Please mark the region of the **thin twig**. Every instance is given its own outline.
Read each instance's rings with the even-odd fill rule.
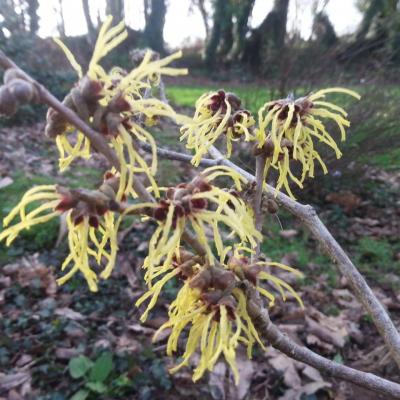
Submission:
[[[354,369],[332,361],[315,353],[309,349],[296,343],[279,330],[278,327],[271,322],[267,309],[261,306],[255,294],[253,286],[245,283],[247,295],[247,308],[250,316],[258,332],[275,348],[291,358],[309,365],[329,375],[352,383],[367,389],[396,398],[400,398],[400,384],[389,381],[373,374],[360,371]]]
[[[264,186],[264,171],[267,158],[264,153],[262,153],[256,157],[256,163],[255,188],[253,202],[253,209],[254,213],[255,225],[256,229],[260,232],[262,231],[263,220],[262,209],[262,201]],[[252,260],[256,260],[259,258],[260,252],[261,243],[258,239],[256,248],[255,253],[251,255]]]
[[[185,162],[191,162],[193,157],[191,155],[159,147],[157,147],[157,155],[163,158],[171,160],[175,160]],[[218,165],[217,161],[213,159],[202,159],[199,165],[204,167],[208,167]],[[150,145],[142,142],[140,145],[141,148],[148,153],[152,153],[152,149]]]
[[[265,195],[277,201],[279,205],[286,209],[301,221],[313,234],[316,240],[321,244],[324,251],[331,259],[345,278],[353,291],[357,298],[371,316],[376,327],[397,364],[400,368],[400,337],[399,333],[387,312],[350,259],[342,248],[319,218],[312,206],[301,204],[293,200],[288,196],[278,191],[270,185],[266,184],[266,188]],[[207,159],[203,159],[204,164],[199,164],[205,166],[222,165],[229,166],[251,182],[256,180],[255,176],[244,170],[229,160],[225,158],[219,150],[212,146],[209,152],[214,160]],[[166,157],[170,159],[177,159],[181,161],[190,162],[192,156],[178,153],[180,158],[175,158],[176,153],[166,149],[159,149],[158,154],[162,157]]]
[[[119,161],[114,151],[108,144],[103,135],[93,129],[88,125],[73,111],[63,104],[55,97],[42,85],[20,68],[0,50],[0,66],[6,69],[11,68],[17,69],[24,78],[35,85],[39,94],[41,101],[58,111],[70,124],[74,126],[86,136],[95,150],[104,155],[107,159],[115,168],[119,169]],[[132,185],[140,200],[147,202],[154,202],[155,200],[151,194],[146,189],[142,182],[138,179],[134,179]],[[185,231],[181,238],[189,244],[198,254],[205,254],[205,250],[198,240],[189,232]]]
[[[349,285],[357,298],[371,316],[376,327],[379,333],[382,337],[396,363],[400,368],[400,337],[399,333],[390,317],[369,286],[364,278],[359,272],[342,248],[319,218],[314,209],[309,205],[304,205],[297,202],[286,195],[278,191],[270,185],[266,184],[266,196],[275,199],[280,205],[302,221],[302,222],[313,234],[315,239],[321,244],[323,249],[346,279]],[[232,168],[246,178],[251,182],[255,180],[254,176],[236,165],[227,159],[222,159],[221,163]],[[223,156],[219,150],[212,146],[209,152],[213,158],[220,160]]]

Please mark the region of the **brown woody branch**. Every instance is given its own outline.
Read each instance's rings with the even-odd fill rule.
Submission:
[[[252,285],[244,281],[248,301],[247,308],[250,316],[258,332],[274,347],[291,358],[309,365],[323,372],[336,378],[344,380],[365,388],[396,398],[400,398],[400,384],[395,383],[379,377],[373,374],[360,371],[343,365],[330,360],[315,353],[309,349],[296,343],[284,334],[271,321],[267,309],[260,305],[258,298]]]
[[[284,207],[300,218],[309,229],[313,232],[350,283],[361,301],[372,316],[380,332],[395,358],[400,363],[400,340],[397,332],[391,320],[366,283],[342,249],[316,215],[311,207],[302,205],[292,200],[287,196],[268,186],[267,196],[276,196],[277,201]],[[400,385],[385,380],[374,375],[354,370],[328,360],[302,347],[290,342],[270,321],[267,312],[251,301],[249,305],[254,320],[261,331],[265,336],[275,347],[291,357],[309,364],[336,377],[346,380],[373,390],[400,398]],[[24,72],[0,51],[0,65],[5,68],[17,68],[29,82],[35,85],[42,101],[62,114],[68,122],[80,130],[90,141],[93,148],[104,155],[114,167],[119,168],[118,159],[102,135],[94,130],[83,121],[71,110],[65,106],[41,85]],[[243,170],[228,160],[224,159],[221,153],[214,146],[210,152],[214,159],[212,164],[210,159],[209,165],[223,164],[233,168],[250,181],[255,181],[254,176]],[[142,201],[154,201],[154,199],[139,180],[134,180],[134,189]],[[204,254],[204,249],[192,235],[185,233],[184,239],[199,255]]]
[[[278,202],[278,204],[300,219],[305,226],[313,233],[314,237],[321,245],[325,253],[329,256],[340,272],[346,279],[357,298],[371,316],[376,327],[379,333],[382,337],[393,358],[400,368],[400,337],[399,333],[387,312],[350,259],[342,248],[319,218],[312,206],[301,204],[293,200],[288,196],[276,190],[271,186],[267,184],[264,194]],[[230,167],[252,182],[256,180],[255,176],[242,169],[232,162],[224,157],[221,152],[213,146],[209,151],[213,159],[203,159],[200,165],[204,166],[225,165]],[[165,149],[159,149],[157,153],[161,156],[168,156],[169,159],[176,159],[181,161],[190,162],[192,156],[179,153],[179,158],[175,158],[175,153]]]
[[[19,71],[22,76],[28,81],[34,85],[38,92],[41,101],[58,111],[70,124],[74,126],[86,136],[89,140],[94,149],[105,156],[112,166],[119,169],[119,161],[115,152],[111,149],[103,135],[93,129],[88,125],[73,111],[63,104],[55,97],[42,85],[35,80],[21,69],[0,50],[0,66],[5,69],[14,68]],[[135,178],[132,185],[140,200],[147,202],[154,202],[155,200],[151,194],[146,189],[142,182]],[[181,238],[188,243],[198,254],[205,254],[205,251],[199,242],[190,232],[186,231]]]
[[[400,368],[400,337],[399,333],[390,317],[369,286],[345,252],[326,227],[319,218],[312,206],[301,204],[267,184],[265,194],[269,197],[275,199],[280,205],[302,221],[303,224],[313,233],[314,237],[321,245],[325,253],[329,256],[340,272],[346,279],[352,290],[357,298],[371,316],[376,327],[397,364]],[[250,181],[254,181],[255,177],[239,167],[227,159],[223,159],[222,164],[232,168]],[[220,160],[222,156],[221,152],[214,147],[209,151],[213,158]]]
[[[267,159],[264,153],[256,156],[256,165],[255,184],[255,188],[253,202],[253,207],[255,222],[255,227],[261,234],[263,223],[262,205],[262,201],[264,186],[264,170]],[[255,254],[252,254],[252,259],[256,261],[259,257],[260,253],[261,242],[257,240],[257,245],[255,250]]]

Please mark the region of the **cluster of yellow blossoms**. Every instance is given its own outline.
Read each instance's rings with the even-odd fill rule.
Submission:
[[[137,307],[148,301],[141,320],[145,320],[154,307],[165,284],[173,278],[183,283],[168,312],[169,320],[156,332],[156,337],[167,328],[171,330],[166,351],[170,356],[177,351],[179,337],[187,330],[188,336],[182,362],[171,370],[171,373],[188,364],[193,354],[199,350],[200,358],[192,379],[199,380],[223,356],[231,368],[236,382],[240,379],[236,363],[236,350],[240,343],[245,344],[250,358],[255,342],[264,347],[247,309],[247,298],[242,283],[248,281],[271,308],[278,293],[285,301],[288,293],[302,306],[301,298],[291,286],[270,272],[273,267],[301,276],[294,268],[278,263],[253,260],[251,256],[263,236],[255,227],[253,210],[242,195],[246,179],[228,167],[218,166],[206,169],[189,182],[172,187],[158,187],[155,178],[157,170],[157,151],[155,139],[146,128],[163,116],[182,123],[181,138],[194,153],[192,161],[196,167],[213,144],[223,137],[226,141],[227,156],[231,156],[233,143],[241,139],[258,144],[256,152],[266,157],[265,178],[270,167],[279,171],[277,189],[284,187],[290,195],[289,178],[301,187],[306,176],[313,177],[315,159],[327,170],[314,144],[315,139],[330,146],[339,158],[341,154],[335,141],[319,118],[331,119],[336,122],[345,140],[345,127],[349,126],[346,112],[338,106],[321,100],[329,92],[343,92],[359,98],[355,92],[340,88],[326,89],[297,100],[290,98],[266,103],[259,111],[257,127],[250,112],[241,107],[241,101],[233,94],[221,90],[203,95],[197,102],[194,116],[190,119],[180,116],[168,105],[148,94],[152,87],[159,84],[162,75],[183,75],[187,70],[168,67],[169,63],[181,56],[179,52],[161,60],[148,51],[139,65],[129,72],[115,66],[107,73],[99,62],[128,36],[123,23],[113,27],[109,17],[101,28],[88,69],[85,74],[69,49],[60,41],[56,39],[80,80],[62,102],[77,114],[93,129],[102,134],[117,156],[121,166],[106,173],[103,184],[96,190],[69,189],[52,185],[38,186],[28,191],[5,219],[0,239],[10,245],[22,230],[65,214],[68,228],[69,253],[61,267],[66,273],[58,281],[61,285],[79,271],[83,274],[91,291],[98,291],[98,278],[108,279],[115,265],[118,249],[117,233],[122,220],[126,214],[139,214],[157,224],[149,243],[149,251],[143,265],[148,291],[136,301]],[[55,139],[59,152],[59,166],[61,171],[69,168],[76,158],[91,158],[91,144],[87,137],[70,125],[63,115],[54,109],[48,109],[46,134]],[[151,183],[148,192],[155,195],[155,202],[129,203],[137,195],[131,186],[140,173]],[[183,248],[184,237],[189,234],[195,235],[204,253],[195,255]],[[153,150],[151,164],[147,163],[138,149],[141,142],[148,142]],[[289,167],[291,159],[301,162],[302,176],[298,179]],[[221,178],[234,184],[230,190],[219,188],[215,182]]]
[[[267,102],[258,110],[258,123],[255,127],[255,121],[249,112],[240,108],[241,102],[236,96],[230,93],[226,93],[222,90],[205,94],[198,99],[193,119],[181,127],[181,140],[186,140],[186,147],[194,151],[192,162],[196,167],[213,144],[221,137],[225,137],[227,149],[226,155],[230,158],[232,150],[232,141],[238,140],[244,137],[245,141],[252,141],[256,143],[256,154],[264,154],[267,159],[264,174],[265,179],[271,166],[279,172],[276,187],[278,192],[283,186],[289,195],[294,198],[289,184],[290,180],[297,184],[301,188],[306,177],[314,178],[314,164],[316,159],[327,174],[327,168],[315,146],[316,140],[327,145],[333,149],[338,159],[342,155],[334,139],[328,132],[322,119],[330,119],[336,123],[340,131],[342,142],[346,139],[345,128],[350,126],[346,111],[333,103],[321,100],[329,93],[344,93],[360,99],[359,95],[352,90],[341,88],[328,88],[295,100],[292,96],[284,99]],[[300,161],[302,170],[299,179],[290,169],[290,160]]]

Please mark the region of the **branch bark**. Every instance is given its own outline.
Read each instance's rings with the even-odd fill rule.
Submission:
[[[262,201],[264,186],[264,172],[265,166],[267,159],[264,154],[259,154],[256,158],[255,193],[254,191],[253,206],[255,225],[256,229],[260,232],[262,231],[263,220],[262,209]],[[251,255],[252,260],[256,260],[259,258],[261,245],[260,241],[257,241],[257,245],[255,251],[255,253]]]
[[[389,381],[370,373],[362,372],[335,362],[321,356],[317,354],[305,347],[297,344],[278,329],[278,327],[271,322],[267,309],[261,306],[254,292],[254,288],[249,284],[245,282],[248,304],[247,308],[250,316],[257,330],[272,346],[288,356],[296,360],[307,364],[317,369],[322,372],[365,388],[396,398],[400,398],[400,384]]]
[[[93,129],[88,125],[73,111],[64,105],[43,86],[36,81],[21,69],[0,50],[0,66],[6,69],[11,68],[15,68],[23,75],[25,79],[32,83],[36,87],[42,102],[53,108],[63,115],[68,122],[74,126],[86,136],[95,150],[104,155],[111,165],[119,170],[119,161],[114,151],[109,146],[105,138],[98,132]],[[151,194],[146,189],[142,182],[138,179],[134,179],[132,185],[140,200],[147,202],[154,202],[155,200]],[[204,255],[205,251],[203,247],[199,242],[189,231],[185,231],[181,238],[200,255]]]
[[[321,245],[323,249],[337,267],[342,275],[346,278],[352,290],[357,298],[361,303],[372,318],[375,325],[396,363],[400,368],[400,337],[399,333],[387,312],[350,259],[342,248],[319,218],[314,210],[311,206],[301,204],[267,184],[265,194],[269,197],[275,199],[280,205],[302,221],[303,224],[313,233],[314,237]],[[242,169],[227,159],[222,159],[221,163],[232,168],[245,177],[251,182],[256,179],[253,175]],[[221,152],[213,146],[209,152],[213,158],[220,160],[224,157]]]
[[[266,195],[273,197],[285,208],[301,219],[306,226],[311,230],[338,267],[341,272],[346,276],[356,295],[371,315],[378,329],[396,361],[400,362],[400,341],[398,333],[387,313],[343,250],[319,219],[312,208],[298,203],[267,185]],[[346,380],[375,391],[400,398],[400,385],[383,379],[371,374],[357,371],[333,362],[320,356],[305,348],[294,343],[284,336],[270,321],[266,310],[259,306],[250,294],[249,299],[249,312],[260,331],[275,347],[292,358],[309,364],[338,378]],[[55,98],[46,88],[34,80],[9,59],[0,50],[0,66],[7,68],[16,68],[25,78],[36,86],[42,101],[58,111],[72,124],[76,127],[90,140],[93,147],[107,158],[114,167],[119,167],[118,159],[101,134],[95,131],[83,121],[72,111]],[[255,181],[255,177],[224,158],[216,148],[212,146],[210,153],[214,159],[214,165],[223,164],[231,167],[251,181]],[[134,179],[134,189],[142,201],[155,201],[154,199],[139,180]],[[204,250],[200,243],[187,231],[182,238],[199,254],[204,254]]]
[[[357,298],[372,318],[375,325],[396,363],[400,368],[400,336],[398,331],[387,312],[350,259],[342,248],[319,218],[315,211],[311,206],[298,203],[286,195],[276,190],[270,185],[266,184],[266,188],[265,195],[277,201],[279,205],[301,220],[304,225],[312,232],[314,237],[321,245],[325,253],[329,256],[340,272],[347,280],[352,290]],[[213,146],[209,152],[214,160],[207,159],[203,159],[200,165],[204,166],[225,165],[230,167],[252,182],[256,180],[255,176],[242,169],[232,162],[224,157],[221,152]],[[157,149],[160,156],[181,161],[190,162],[192,156],[163,149]]]

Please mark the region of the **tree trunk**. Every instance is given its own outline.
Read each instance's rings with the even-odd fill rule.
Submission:
[[[227,20],[229,17],[232,21],[232,17],[230,1],[226,0],[215,0],[214,5],[213,24],[209,39],[206,46],[205,51],[205,62],[206,66],[210,69],[214,68],[216,61],[218,47],[221,43],[222,38],[224,37],[229,39],[228,34],[229,24]],[[230,29],[232,26],[230,22]],[[226,51],[222,48],[221,50]]]
[[[200,12],[203,20],[204,28],[205,26],[206,38],[206,42],[208,39],[210,31],[208,17],[207,11],[205,7],[205,0],[195,0],[195,3],[199,9]]]
[[[248,21],[254,6],[255,0],[241,0],[234,11],[234,15],[236,16],[236,21],[233,32],[234,40],[232,48],[229,54],[229,60],[241,60],[242,57],[246,39],[246,35],[248,31]]]
[[[95,39],[96,34],[96,30],[90,15],[89,2],[88,0],[82,0],[82,5],[85,18],[87,26],[89,41],[91,43],[93,43]]]
[[[323,46],[327,48],[333,47],[338,43],[338,39],[333,26],[328,16],[325,13],[321,12],[315,15],[313,26],[313,31],[315,35],[317,42]]]
[[[36,34],[39,28],[39,20],[37,12],[38,10],[39,5],[39,1],[37,0],[28,0],[27,5],[27,10],[29,17],[29,30],[31,34]]]
[[[65,29],[65,20],[64,16],[62,0],[60,0],[58,1],[59,7],[59,17],[57,25],[59,33],[61,37],[65,37],[66,36]]]
[[[254,29],[249,39],[246,44],[244,59],[253,65],[256,69],[260,69],[261,64],[265,65],[282,51],[285,43],[286,29],[289,1],[290,0],[275,0],[273,8],[258,28]]]
[[[151,0],[151,10],[149,10],[149,2],[145,0],[145,6],[147,6],[147,11],[145,8],[145,14],[146,24],[144,32],[144,38],[147,46],[161,54],[165,54],[164,43],[164,39],[163,34],[165,22],[165,17],[167,9],[165,0]]]
[[[108,15],[112,15],[115,23],[119,22],[124,19],[124,1],[122,0],[107,0],[106,7],[106,14]]]
[[[225,58],[231,49],[233,44],[233,20],[232,22],[233,15],[233,7],[231,1],[224,1],[224,10],[219,21],[221,32],[220,41],[217,52],[221,59]]]
[[[384,6],[384,0],[371,0],[369,4],[364,13],[363,18],[357,33],[356,37],[356,41],[363,41],[366,37],[369,31],[373,21],[382,11]]]

